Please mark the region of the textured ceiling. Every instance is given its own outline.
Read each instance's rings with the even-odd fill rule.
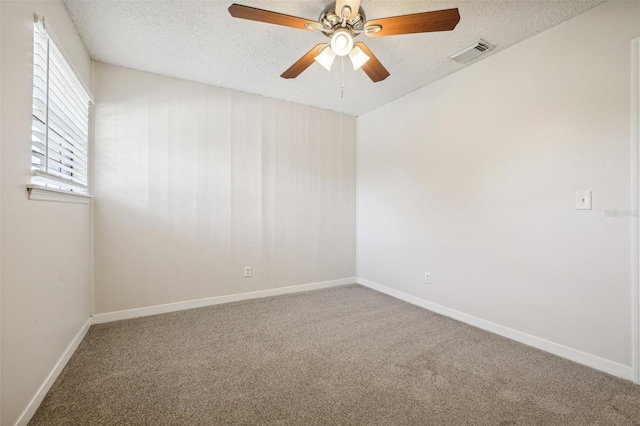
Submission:
[[[326,37],[319,33],[234,18],[226,10],[234,0],[227,1],[77,0],[63,0],[91,55],[95,60],[155,73],[319,107],[358,116],[447,75],[601,4],[605,0],[523,0],[395,1],[361,0],[368,19],[458,7],[462,18],[454,31],[371,38],[361,35],[355,41],[364,41],[392,75],[385,80],[374,84],[362,71],[352,71],[348,57],[344,64],[344,98],[340,98],[342,75],[338,57],[330,73],[316,63],[294,80],[281,79],[280,74],[316,44],[327,41]],[[315,20],[329,1],[235,1],[242,4]],[[494,50],[466,64],[457,64],[446,57],[481,38],[496,46]]]

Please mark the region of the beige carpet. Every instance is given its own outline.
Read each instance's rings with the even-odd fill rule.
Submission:
[[[598,425],[640,425],[640,387],[608,375],[432,313],[360,286],[355,285],[325,290],[222,305],[93,326],[32,419],[32,425],[264,425],[513,425],[517,424]]]

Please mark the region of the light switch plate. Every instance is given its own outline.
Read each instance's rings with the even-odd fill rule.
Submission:
[[[576,193],[576,210],[592,210],[592,200],[591,191],[580,191]]]

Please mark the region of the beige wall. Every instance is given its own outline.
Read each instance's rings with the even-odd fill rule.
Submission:
[[[181,301],[339,279],[355,276],[355,186],[356,118],[333,112],[99,63],[95,65],[96,122],[95,127],[95,314]],[[242,277],[245,264],[253,267],[253,278]]]
[[[625,366],[631,366],[631,326],[630,217],[605,217],[605,210],[630,209],[630,41],[640,35],[640,3],[612,1],[542,33],[359,118],[359,175],[358,276],[461,312]],[[575,192],[582,190],[593,191],[593,211],[576,211]],[[432,285],[424,284],[424,272],[432,273]]]
[[[1,23],[0,36],[3,42],[0,60],[2,64],[0,111],[2,117],[1,138],[1,219],[2,239],[0,247],[2,255],[1,281],[2,285],[1,326],[2,343],[1,364],[2,425],[11,425],[16,421],[72,340],[90,316],[90,214],[88,205],[33,201],[27,199],[26,187],[30,179],[30,155],[32,88],[33,13],[45,16],[48,26],[86,84],[91,85],[91,64],[90,59],[61,2],[0,1]]]

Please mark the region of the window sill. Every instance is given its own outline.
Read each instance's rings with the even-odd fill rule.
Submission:
[[[58,202],[82,204],[89,204],[93,196],[85,194],[71,192],[44,187],[36,185],[27,185],[27,188],[29,200],[40,201]]]

